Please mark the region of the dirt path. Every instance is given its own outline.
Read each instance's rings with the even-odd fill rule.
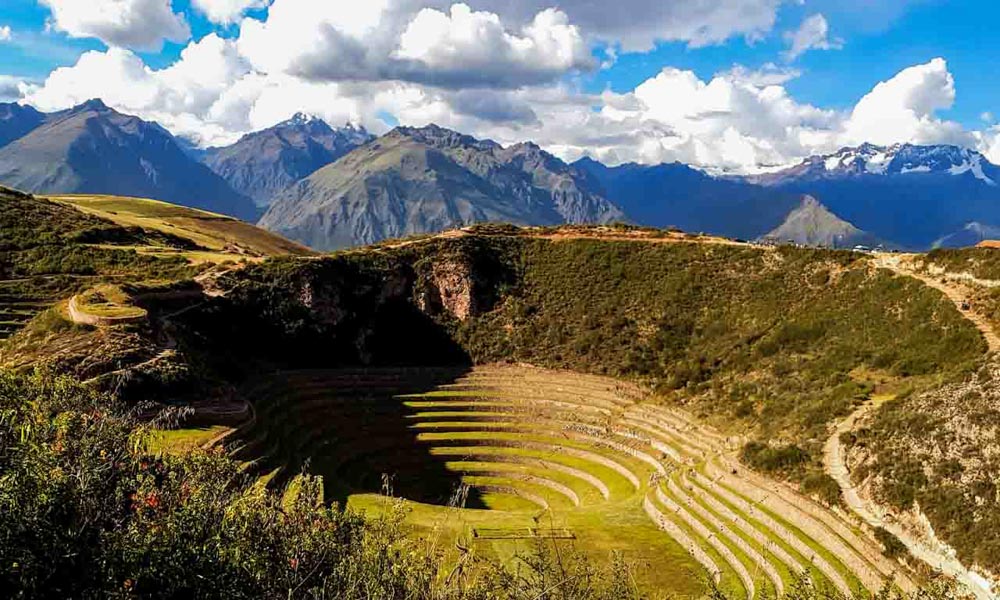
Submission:
[[[973,323],[982,334],[989,347],[990,352],[1000,352],[1000,338],[994,330],[986,318],[976,311],[974,307],[966,309],[962,308],[969,295],[968,291],[964,289],[953,280],[938,278],[916,271],[905,255],[879,255],[874,260],[874,264],[879,267],[889,269],[900,275],[912,277],[919,280],[928,286],[938,290],[945,294],[968,320]]]
[[[954,551],[938,540],[928,523],[922,533],[915,533],[904,527],[876,503],[867,498],[853,483],[846,461],[846,454],[841,441],[841,435],[854,430],[857,424],[878,407],[877,403],[867,403],[837,425],[825,444],[823,459],[825,471],[840,485],[845,503],[851,511],[871,527],[881,527],[895,535],[907,548],[913,556],[956,580],[979,600],[991,600],[998,597],[987,580],[978,574],[966,568],[955,556]],[[1000,351],[1000,338],[982,315],[964,306],[967,295],[960,287],[915,271],[904,257],[897,255],[879,255],[873,261],[877,267],[889,269],[900,275],[912,277],[945,294],[965,317],[981,331],[991,353]]]

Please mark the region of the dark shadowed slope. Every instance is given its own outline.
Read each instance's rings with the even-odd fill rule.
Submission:
[[[46,115],[29,106],[23,106],[16,103],[0,103],[0,148],[27,134],[45,122]]]
[[[43,193],[90,193],[154,198],[234,216],[253,221],[258,213],[250,200],[232,190],[227,183],[205,166],[195,161],[182,151],[172,136],[159,125],[116,112],[97,99],[63,112],[49,115],[44,124],[0,150],[0,183],[28,191]]]

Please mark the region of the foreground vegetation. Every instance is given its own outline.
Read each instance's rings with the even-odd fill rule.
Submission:
[[[168,598],[303,598],[332,597],[349,599],[492,598],[627,598],[635,596],[624,564],[614,571],[599,572],[567,551],[543,547],[523,559],[518,573],[498,568],[476,568],[474,577],[441,577],[439,555],[419,541],[406,537],[397,502],[375,519],[323,504],[320,484],[314,479],[300,480],[292,499],[266,490],[240,475],[237,464],[218,453],[197,452],[176,457],[149,453],[146,432],[113,401],[66,379],[26,378],[0,372],[0,586],[14,598],[96,598],[119,597]]]
[[[570,546],[542,542],[506,566],[469,556],[464,569],[442,570],[441,553],[426,541],[409,537],[397,502],[385,498],[388,509],[368,517],[321,502],[322,489],[317,479],[298,479],[295,495],[274,493],[242,476],[236,464],[219,453],[196,452],[177,456],[153,454],[147,449],[147,435],[117,402],[69,380],[0,372],[0,585],[12,598],[268,598],[572,600],[642,598],[632,581],[628,565],[617,559],[609,569],[598,569]],[[841,595],[801,581],[788,589],[785,598],[841,600]],[[917,595],[928,600],[952,597],[947,589],[935,588]],[[876,597],[888,600],[902,597],[887,590]],[[715,588],[711,598],[725,600],[726,594]]]

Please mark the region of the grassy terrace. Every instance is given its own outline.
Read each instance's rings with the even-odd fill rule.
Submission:
[[[35,317],[53,304],[54,300],[40,291],[28,290],[22,286],[0,283],[0,341],[5,340],[20,330]]]
[[[225,439],[226,447],[264,484],[293,496],[299,472],[323,476],[326,500],[377,513],[391,504],[384,492],[404,499],[412,534],[448,549],[457,543],[481,555],[510,561],[539,540],[580,550],[598,562],[609,561],[615,549],[639,567],[635,574],[642,589],[690,597],[702,595],[711,576],[733,597],[762,597],[787,589],[805,571],[818,586],[844,591],[880,588],[899,568],[875,556],[859,536],[837,537],[829,525],[803,511],[775,511],[775,500],[761,501],[768,491],[741,474],[722,472],[711,462],[730,455],[725,436],[697,426],[688,415],[646,403],[639,388],[598,376],[516,367],[480,367],[473,369],[362,369],[288,372],[254,384],[255,421]],[[179,442],[203,441],[216,431],[170,432]],[[910,582],[903,576],[896,584],[908,589]]]

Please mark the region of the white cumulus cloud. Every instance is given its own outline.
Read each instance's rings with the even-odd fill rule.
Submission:
[[[777,0],[679,0],[667,3],[638,0],[620,0],[610,9],[604,0],[575,0],[553,8],[544,0],[465,0],[367,0],[346,6],[344,1],[272,0],[265,17],[242,17],[237,38],[227,39],[213,33],[188,44],[174,64],[154,70],[124,43],[101,32],[110,49],[84,53],[74,65],[57,69],[38,86],[0,80],[0,87],[43,110],[60,110],[97,96],[118,110],[152,120],[205,146],[230,143],[245,133],[272,125],[300,111],[315,114],[336,125],[351,121],[381,134],[390,122],[418,126],[434,123],[507,144],[531,140],[569,161],[588,154],[611,163],[680,161],[719,172],[750,173],[862,142],[956,143],[979,148],[1000,160],[1000,127],[976,133],[939,116],[955,102],[955,83],[943,58],[915,65],[874,86],[852,109],[829,110],[795,99],[785,85],[801,75],[792,65],[768,63],[754,68],[738,65],[704,80],[692,71],[668,67],[626,92],[586,93],[574,73],[598,68],[595,47],[609,57],[660,39],[682,40],[691,45],[714,43],[735,35],[752,38],[772,30]],[[817,13],[789,39],[790,53],[836,45],[825,19]],[[237,19],[248,8],[267,3],[262,0],[192,0],[216,22]],[[174,17],[167,0],[94,0],[93,6],[158,6]],[[82,35],[81,20],[124,23],[99,12],[77,14],[76,32]],[[51,5],[70,6],[69,0],[41,0]],[[637,17],[634,10],[658,8]]]
[[[190,29],[183,15],[173,11],[169,0],[38,0],[51,9],[53,27],[74,37],[90,37],[99,39],[108,45],[146,50],[155,50],[161,47],[164,40],[180,42],[190,38]]]
[[[12,39],[13,35],[11,27],[7,25],[3,25],[5,26],[0,26],[0,41],[9,41]]]
[[[784,54],[785,58],[790,61],[794,60],[809,50],[826,50],[841,49],[843,45],[843,40],[830,38],[829,25],[825,17],[821,14],[815,14],[805,19],[796,31],[786,33],[785,37],[789,44],[789,48]]]
[[[414,13],[404,10],[406,3],[369,0],[356,10],[343,11],[334,4],[307,5],[299,0],[275,0],[266,21],[246,18],[242,23],[238,47],[258,71],[274,74],[281,73],[315,81],[409,81],[447,87],[514,87],[553,80],[571,71],[596,67],[580,31],[561,11],[544,9],[520,29],[512,29],[496,13],[472,10],[466,4],[453,4],[446,13],[429,7]]]
[[[652,49],[656,42],[683,42],[695,47],[721,43],[735,36],[741,36],[753,41],[761,38],[773,29],[778,8],[784,0],[618,0],[611,2],[604,0],[577,0],[557,3],[550,0],[467,0],[474,8],[491,10],[506,18],[527,21],[540,11],[555,6],[567,14],[570,20],[595,39],[619,45],[626,51],[644,51]]]
[[[263,8],[269,4],[269,0],[192,0],[192,6],[203,14],[212,22],[225,25],[236,23],[248,10]]]
[[[1000,160],[1000,127],[984,133],[968,132],[957,124],[940,119],[934,113],[950,106],[954,98],[954,82],[945,62],[937,58],[923,65],[914,66],[875,86],[851,111],[826,110],[795,100],[782,84],[795,74],[769,66],[756,70],[739,67],[702,81],[694,72],[668,67],[627,93],[606,92],[594,97],[563,86],[494,93],[494,102],[520,103],[530,107],[535,118],[498,121],[454,110],[454,101],[446,97],[409,106],[400,121],[415,124],[434,121],[506,143],[532,139],[570,161],[586,154],[611,163],[634,161],[648,163],[680,161],[717,172],[748,173],[796,162],[806,157],[869,141],[876,143],[952,143],[981,149],[995,160]]]
[[[596,66],[578,28],[570,24],[565,13],[552,9],[543,10],[518,34],[509,32],[495,13],[474,12],[466,4],[454,4],[448,14],[432,9],[421,10],[403,32],[393,58],[412,63],[396,66],[410,78],[436,84],[451,83],[468,86],[474,84],[515,86],[554,79],[572,70],[590,69]]]
[[[866,141],[879,144],[889,144],[899,142],[926,143],[949,143],[968,144],[972,139],[958,123],[943,120],[936,116],[937,111],[951,108],[956,98],[954,79],[943,58],[935,58],[927,63],[906,68],[889,80],[879,83],[865,96],[855,106],[845,126],[845,141],[858,143]]]
[[[90,51],[81,56],[75,65],[54,70],[41,86],[27,92],[25,100],[42,110],[53,111],[68,108],[92,98],[101,98],[110,106],[127,113],[158,121],[176,133],[187,134],[199,139],[232,136],[224,127],[203,126],[211,122],[209,116],[218,99],[247,75],[247,66],[236,50],[233,42],[211,34],[198,42],[189,44],[182,52],[179,61],[162,70],[152,70],[131,50],[113,47],[104,52]]]
[[[20,99],[25,88],[26,84],[22,79],[7,75],[0,75],[0,101],[12,101]]]

